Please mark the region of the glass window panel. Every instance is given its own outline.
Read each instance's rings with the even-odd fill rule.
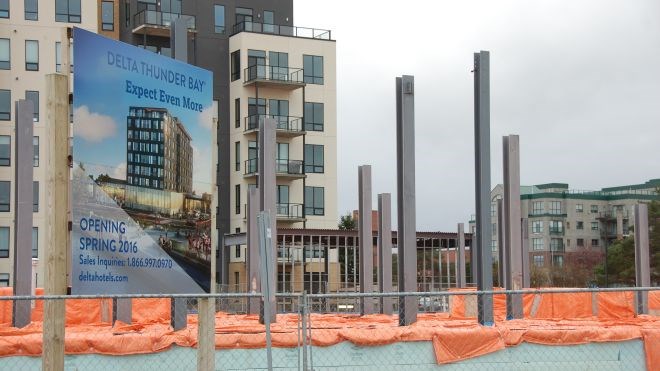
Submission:
[[[38,212],[39,210],[39,182],[37,181],[33,181],[33,212]]]
[[[33,227],[32,232],[32,258],[38,258],[38,227]]]
[[[55,56],[56,72],[61,72],[61,44],[60,42],[56,42],[55,47]]]
[[[9,18],[10,7],[9,6],[9,0],[0,0],[0,18]]]
[[[10,120],[11,110],[11,91],[2,89],[0,92],[0,120],[4,120],[6,121]]]
[[[36,122],[40,121],[39,120],[39,92],[37,91],[26,91],[26,100],[32,101],[33,103],[34,109],[33,120]]]
[[[3,39],[0,39],[0,69],[10,69],[10,40],[5,38],[1,38]]]
[[[270,11],[264,11],[264,23],[267,24],[274,24],[274,12]]]
[[[11,136],[6,135],[2,135],[0,138],[0,166],[10,166],[11,158]]]
[[[26,70],[38,70],[39,54],[38,41],[34,40],[25,40],[25,52]]]
[[[225,31],[225,9],[223,5],[215,5],[214,8],[214,19],[215,33],[224,33]]]
[[[9,227],[0,227],[0,258],[5,258],[9,257]],[[8,280],[8,274],[7,276],[7,282]]]
[[[8,181],[0,181],[0,212],[9,212],[10,210],[10,199],[11,195],[10,190],[10,182]]]
[[[38,0],[26,0],[24,1],[25,11],[25,20],[38,20]]]
[[[37,136],[33,137],[33,147],[34,151],[33,164],[34,167],[38,167],[39,165],[39,138],[40,137]]]
[[[102,1],[102,29],[106,31],[110,31],[114,30],[114,5],[113,1]]]

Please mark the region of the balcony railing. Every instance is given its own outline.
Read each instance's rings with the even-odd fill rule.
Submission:
[[[562,228],[549,228],[549,234],[552,235],[563,235],[564,233],[564,229]]]
[[[277,130],[293,132],[303,132],[302,118],[293,116],[267,115],[253,115],[245,117],[245,131],[258,130],[259,128],[259,120],[262,118],[269,117],[275,119],[276,123],[276,128]]]
[[[303,68],[284,67],[267,65],[253,65],[244,69],[244,83],[248,83],[257,80],[261,80],[270,81],[278,83],[291,84],[304,84]]]
[[[297,175],[301,176],[305,175],[304,168],[304,162],[301,160],[276,159],[276,171],[277,175]],[[258,157],[253,159],[249,159],[244,161],[244,175],[247,176],[255,175],[258,171]]]
[[[295,219],[299,219],[303,218],[303,204],[291,203],[277,203],[276,207],[277,211],[277,218]]]
[[[623,209],[621,210],[611,210],[603,211],[598,213],[598,219],[617,219],[617,214],[620,212],[624,220],[629,218],[628,210],[627,209]]]
[[[331,30],[300,27],[285,25],[270,24],[248,21],[244,21],[234,25],[232,29],[232,35],[242,32],[250,32],[286,36],[327,40],[331,40]]]
[[[141,26],[151,26],[170,27],[171,23],[179,18],[185,18],[188,29],[196,30],[195,17],[196,16],[175,13],[171,13],[152,10],[144,10],[134,15],[134,28],[137,28]]]

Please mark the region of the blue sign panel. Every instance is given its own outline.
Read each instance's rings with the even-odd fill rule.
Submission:
[[[212,253],[211,233],[212,183],[212,72],[77,28],[74,32],[74,164],[72,188],[73,193],[72,268],[72,290],[73,294],[194,293],[209,291]]]

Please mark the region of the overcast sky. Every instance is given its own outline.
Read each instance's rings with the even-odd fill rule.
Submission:
[[[474,211],[473,88],[473,52],[483,50],[491,51],[491,134],[492,186],[502,182],[502,135],[520,134],[521,150],[521,184],[526,185],[554,182],[568,183],[573,189],[591,189],[643,182],[660,176],[660,0],[583,1],[565,0],[539,1],[359,1],[295,0],[295,25],[330,29],[337,44],[338,205],[340,214],[357,208],[357,166],[372,164],[374,207],[377,193],[390,192],[396,201],[395,77],[404,74],[415,75],[417,230],[454,231],[458,222],[467,222]]]

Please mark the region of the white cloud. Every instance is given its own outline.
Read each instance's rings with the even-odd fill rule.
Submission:
[[[199,113],[198,118],[198,124],[203,128],[208,129],[206,130],[211,130],[213,121],[213,113],[214,105],[211,105],[203,110],[203,111]]]
[[[127,165],[126,162],[122,162],[115,167],[111,176],[116,179],[126,180],[126,169]]]
[[[89,142],[100,142],[115,135],[117,130],[117,125],[111,117],[93,112],[90,112],[88,106],[82,106],[74,109],[74,119],[76,124],[74,126],[74,134],[76,138],[81,138]]]

